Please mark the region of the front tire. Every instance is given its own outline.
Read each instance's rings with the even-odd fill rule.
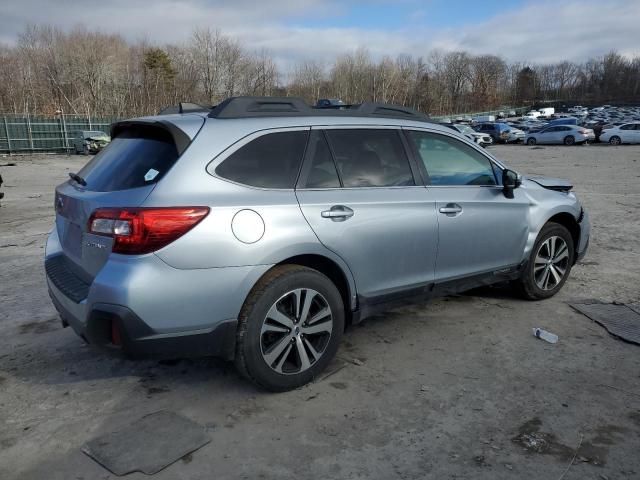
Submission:
[[[610,144],[616,146],[621,144],[621,138],[618,136],[612,136],[609,141]]]
[[[574,259],[574,248],[573,239],[567,228],[559,224],[551,222],[544,226],[539,234],[529,259],[517,284],[518,289],[524,298],[531,300],[537,300],[549,298],[558,293],[568,278]]]
[[[570,146],[575,144],[575,137],[574,137],[570,135],[570,136],[565,137],[563,142],[564,144],[565,145]]]
[[[529,138],[526,143],[530,146],[535,146],[537,142],[535,138]]]
[[[309,382],[325,369],[337,352],[344,328],[345,313],[341,295],[332,281],[318,271],[298,265],[282,265],[274,268],[258,281],[246,299],[240,314],[236,342],[235,364],[240,374],[262,388],[273,391],[287,391],[301,386]]]

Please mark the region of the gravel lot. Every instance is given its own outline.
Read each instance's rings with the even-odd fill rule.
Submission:
[[[523,302],[501,289],[486,289],[417,306],[408,306],[365,321],[347,332],[331,374],[302,389],[282,394],[265,394],[236,376],[233,366],[214,359],[134,362],[87,347],[70,329],[63,329],[47,295],[42,264],[43,246],[53,218],[53,186],[65,180],[67,171],[77,171],[87,158],[62,156],[0,157],[5,196],[0,209],[0,479],[103,479],[115,477],[81,452],[82,444],[102,433],[117,430],[149,413],[164,409],[178,412],[206,426],[213,441],[154,476],[159,479],[234,478],[330,478],[334,479],[451,478],[558,478],[571,479],[640,478],[640,348],[609,336],[601,327],[571,309],[566,302],[587,298],[626,302],[640,302],[640,146],[615,147],[597,145],[577,147],[494,146],[491,151],[520,172],[570,178],[590,213],[593,225],[590,250],[559,295],[544,302]],[[531,336],[533,326],[547,328],[560,336],[559,344],[550,345]],[[126,478],[150,478],[136,472]],[[11,160],[18,166],[2,167]]]

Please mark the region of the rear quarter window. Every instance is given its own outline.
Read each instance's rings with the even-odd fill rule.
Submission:
[[[251,141],[234,152],[215,169],[215,173],[219,176],[237,183],[260,188],[287,189],[293,189],[297,178],[307,142],[308,130],[267,133]]]
[[[87,190],[103,192],[116,191],[137,188],[156,183],[163,177],[176,162],[179,156],[175,143],[170,133],[162,129],[141,127],[128,129],[117,135],[106,148],[99,153],[77,173],[87,181]]]

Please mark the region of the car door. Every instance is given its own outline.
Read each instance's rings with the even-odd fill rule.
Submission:
[[[296,191],[299,203],[304,216],[322,244],[342,258],[349,267],[353,275],[361,301],[375,303],[383,301],[412,288],[422,288],[433,281],[437,243],[437,223],[434,200],[419,182],[417,167],[410,164],[400,128],[326,128],[312,128],[305,160]]]
[[[635,134],[635,124],[626,124],[619,127],[620,137],[623,143],[636,143]]]
[[[553,126],[548,128],[541,131],[540,140],[538,143],[546,144],[550,144],[557,143],[558,139],[560,126]]]
[[[528,234],[528,221],[529,201],[523,191],[515,189],[513,199],[506,198],[500,184],[500,169],[480,150],[449,135],[438,132],[412,129],[406,131],[408,140],[419,160],[419,164],[429,181],[427,188],[435,198],[438,223],[438,249],[434,281],[441,282],[477,274],[492,272],[517,265],[521,262]]]

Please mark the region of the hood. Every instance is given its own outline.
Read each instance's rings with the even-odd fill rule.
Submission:
[[[96,136],[92,136],[86,137],[87,140],[96,141],[109,142],[111,141],[111,137],[106,135],[94,135]]]
[[[527,176],[526,178],[531,181],[532,181],[546,189],[563,192],[569,192],[573,187],[572,183],[567,180],[562,179],[539,176]]]

